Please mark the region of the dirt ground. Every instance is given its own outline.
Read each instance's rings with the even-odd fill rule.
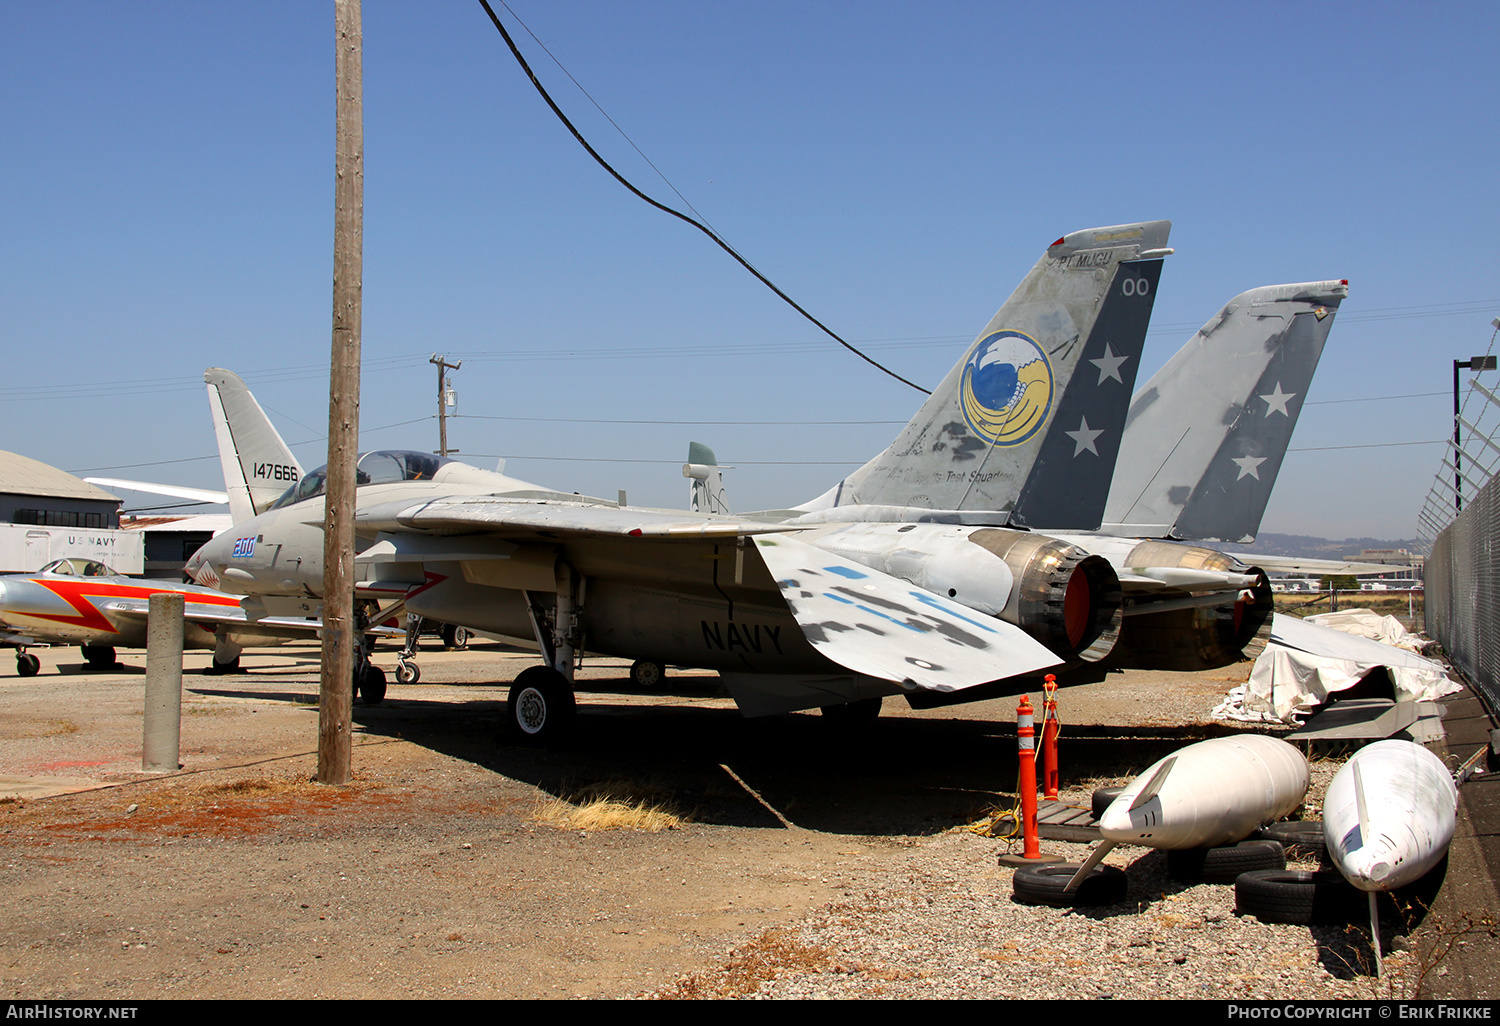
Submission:
[[[179,774],[140,772],[144,654],[124,652],[117,671],[88,672],[74,649],[40,650],[40,676],[0,678],[0,884],[9,914],[0,947],[0,985],[8,998],[399,997],[623,997],[653,991],[851,891],[853,881],[897,867],[914,841],[974,819],[1015,786],[1014,697],[917,713],[891,698],[879,723],[840,733],[813,713],[747,722],[711,678],[675,673],[650,694],[631,688],[622,662],[597,661],[582,676],[577,736],[551,752],[516,746],[499,739],[508,681],[535,657],[484,646],[461,653],[423,649],[421,684],[392,687],[382,706],[355,705],[354,781],[346,788],[315,785],[317,651],[293,646],[246,655],[240,676],[201,676],[207,655],[187,654]],[[1078,790],[1131,773],[1184,742],[1221,732],[1206,713],[1248,670],[1248,664],[1202,674],[1123,674],[1062,692],[1064,781]],[[543,822],[541,808],[554,797],[576,802],[599,794],[668,808],[684,821],[665,832],[560,828]],[[982,858],[1002,842],[973,837]]]

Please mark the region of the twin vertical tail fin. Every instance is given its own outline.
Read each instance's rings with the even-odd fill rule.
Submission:
[[[1337,309],[1348,291],[1346,281],[1324,281],[1262,287],[1238,295],[1201,329],[1133,398],[1121,448],[1119,466],[1105,511],[1106,531],[1134,536],[1239,542],[1253,541]]]
[[[231,514],[235,523],[240,523],[262,512],[289,487],[302,478],[302,468],[253,396],[236,373],[220,368],[209,368],[204,373]]]
[[[1102,517],[1164,256],[1171,222],[1157,221],[1077,231],[1053,243],[888,449],[805,508],[829,519],[859,518],[857,511],[841,507],[903,507],[907,518],[918,510],[949,511],[958,519],[983,512],[986,522],[1087,530],[1097,527]]]

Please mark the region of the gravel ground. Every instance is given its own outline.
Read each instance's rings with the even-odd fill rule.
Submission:
[[[86,674],[67,651],[44,652],[42,676],[0,680],[0,793],[29,796],[0,800],[0,889],[9,925],[0,939],[0,987],[9,998],[312,997],[801,997],[1338,998],[1375,996],[1362,931],[1267,925],[1235,914],[1232,887],[1171,882],[1160,854],[1119,847],[1108,860],[1132,873],[1126,902],[1090,912],[1031,907],[1011,901],[1011,872],[995,861],[1007,844],[966,829],[1014,785],[1014,698],[918,713],[888,700],[886,715],[866,733],[830,734],[816,715],[746,723],[711,680],[678,675],[650,695],[631,690],[620,664],[593,665],[582,688],[578,739],[550,753],[494,743],[507,683],[528,658],[490,651],[423,654],[423,684],[393,689],[382,707],[356,707],[355,780],[346,789],[312,786],[316,654],[290,649],[246,658],[251,672],[233,679],[185,675],[183,774],[155,778],[139,773],[140,659],[116,674]],[[1207,712],[1247,668],[1200,674],[1126,674],[1063,692],[1065,800],[1086,805],[1093,786],[1120,781],[1174,748],[1222,729],[1204,725]],[[687,822],[665,833],[557,828],[537,812],[544,802],[598,793],[677,808]],[[1413,956],[1395,952],[1379,993],[1401,993]],[[1044,841],[1044,850],[1079,862],[1085,846]],[[1314,802],[1335,766],[1314,762]]]
[[[1183,884],[1168,877],[1165,853],[1118,848],[1105,861],[1130,872],[1126,901],[1110,907],[1076,910],[1022,905],[1012,901],[1012,870],[997,865],[996,852],[1005,848],[963,829],[908,840],[905,859],[852,868],[839,897],[797,923],[764,934],[706,971],[691,974],[650,996],[662,998],[747,996],[762,999],[852,998],[1161,999],[1332,1000],[1407,994],[1416,964],[1408,951],[1386,952],[1384,981],[1373,980],[1367,930],[1356,927],[1271,925],[1236,913],[1233,885]],[[1086,856],[1088,845],[1043,841],[1043,851],[1077,864]],[[1320,794],[1337,767],[1324,762],[1315,774],[1315,791]],[[1063,799],[1085,808],[1089,795],[1074,793]],[[1315,860],[1293,860],[1293,868],[1317,868]]]

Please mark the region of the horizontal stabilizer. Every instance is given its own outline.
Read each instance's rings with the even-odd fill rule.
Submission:
[[[1342,560],[1330,560],[1251,554],[1230,554],[1234,558],[1246,564],[1252,563],[1269,572],[1341,575],[1366,575],[1394,573],[1413,569],[1409,566],[1367,563]]]
[[[1062,661],[1018,627],[891,576],[840,557],[786,535],[755,537],[756,546],[806,638],[821,655],[855,672],[919,688],[952,691],[1056,665]]]
[[[89,477],[82,479],[89,483],[108,488],[113,487],[171,497],[190,499],[200,502],[224,504],[229,500],[226,492],[178,486],[109,478]]]

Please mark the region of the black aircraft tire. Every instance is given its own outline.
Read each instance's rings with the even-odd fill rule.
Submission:
[[[462,650],[466,648],[470,639],[470,632],[466,628],[452,624],[444,624],[439,633],[445,650],[450,651]]]
[[[367,664],[364,672],[361,676],[358,691],[365,704],[370,705],[378,705],[383,701],[387,688],[387,679],[383,670],[376,666]]]
[[[102,670],[113,668],[117,662],[116,652],[113,647],[81,645],[81,652],[89,668]]]
[[[1057,907],[1092,907],[1113,904],[1123,900],[1128,887],[1128,876],[1124,870],[1108,865],[1097,866],[1080,883],[1076,890],[1069,892],[1064,889],[1082,864],[1054,864],[1042,866],[1027,866],[1016,869],[1013,878],[1013,899],[1016,903]]]
[[[1125,789],[1122,785],[1114,787],[1102,787],[1094,790],[1091,799],[1091,810],[1093,819],[1097,822],[1102,816],[1104,812]]]
[[[40,666],[39,657],[29,653],[20,653],[17,657],[17,674],[22,677],[30,677],[38,674]]]
[[[554,741],[566,732],[576,712],[574,694],[566,679],[558,672],[546,666],[534,666],[520,672],[509,691],[507,706],[507,721],[511,734],[525,743],[544,744]]]
[[[876,697],[820,707],[821,715],[830,723],[842,726],[851,726],[875,722],[879,718],[884,699]]]
[[[1286,866],[1285,851],[1281,843],[1271,840],[1248,840],[1232,845],[1168,851],[1168,873],[1172,879],[1185,882],[1232,883],[1244,872],[1284,870]]]
[[[1287,848],[1301,848],[1320,855],[1327,850],[1321,821],[1288,820],[1271,824],[1256,831],[1253,838],[1278,841]]]
[[[240,657],[236,655],[233,659],[223,662],[217,660],[213,660],[208,669],[208,673],[216,675],[221,675],[235,674],[240,672]]]
[[[629,673],[631,682],[634,686],[644,689],[653,689],[660,686],[665,676],[665,667],[660,663],[647,660],[637,660],[631,665]]]
[[[418,664],[411,662],[399,662],[395,672],[396,682],[403,685],[409,685],[418,683],[422,674]]]
[[[1263,870],[1242,874],[1236,881],[1236,913],[1254,916],[1263,922],[1303,925],[1345,923],[1357,918],[1364,907],[1363,895],[1336,871]]]

